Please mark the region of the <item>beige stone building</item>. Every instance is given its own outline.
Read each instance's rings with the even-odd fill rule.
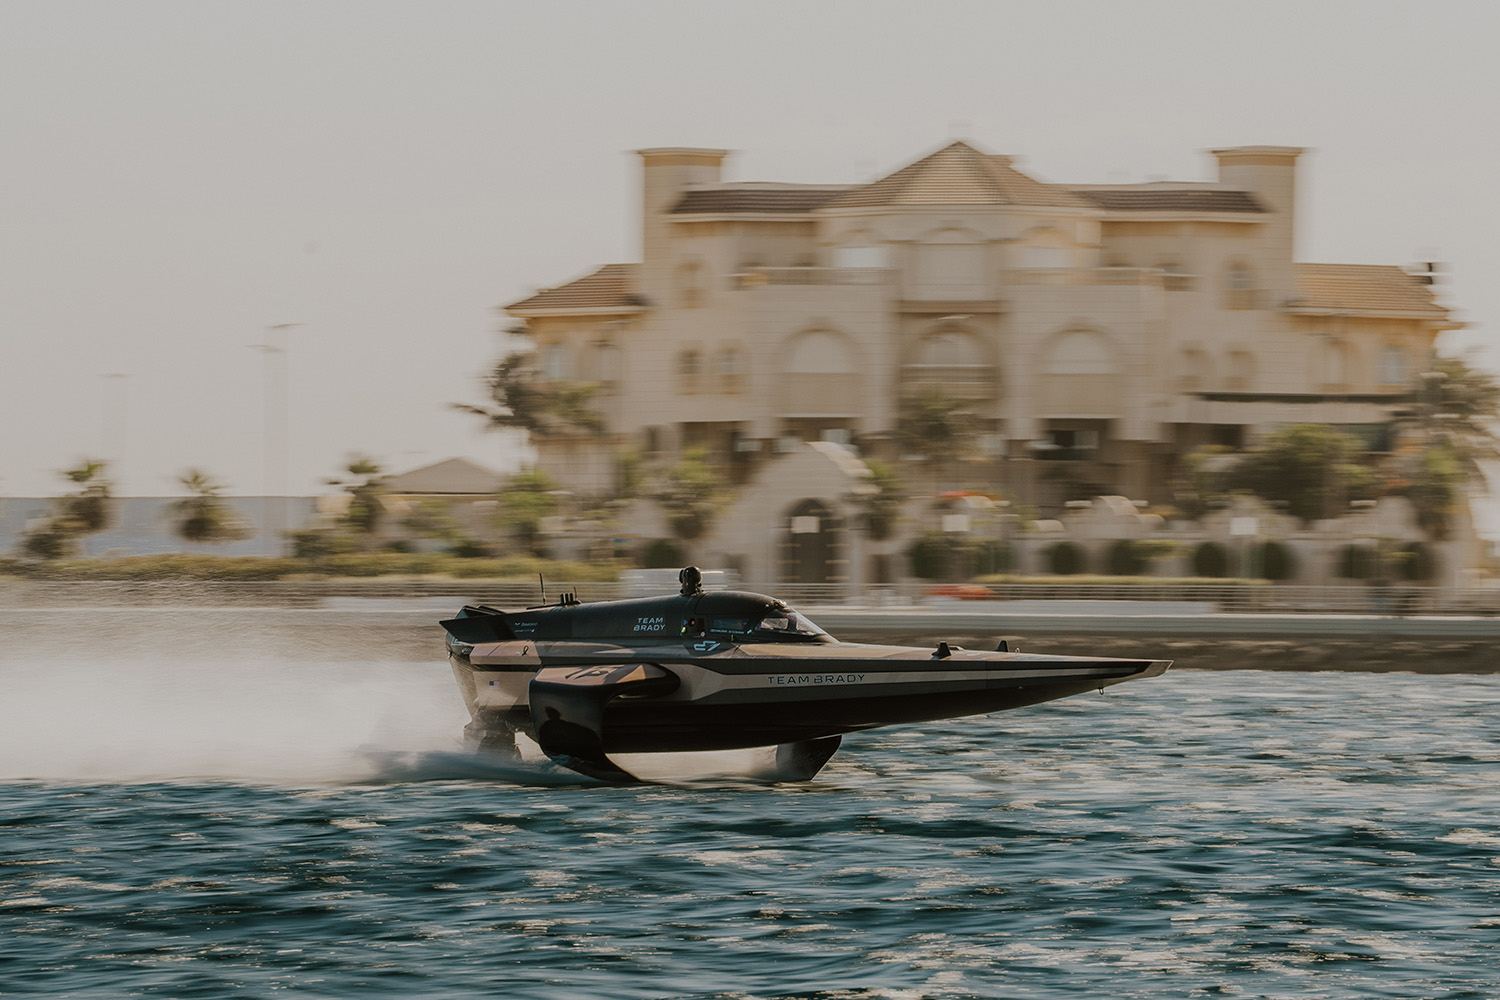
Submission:
[[[1339,424],[1377,443],[1431,355],[1437,334],[1460,326],[1434,298],[1430,278],[1393,265],[1299,263],[1294,245],[1298,148],[1255,146],[1215,150],[1217,181],[1098,185],[1046,184],[1018,170],[1012,159],[957,141],[873,183],[841,186],[723,182],[724,150],[642,149],[642,244],[640,262],[612,264],[506,307],[529,330],[537,379],[594,383],[605,434],[558,433],[538,442],[539,465],[574,491],[608,492],[623,447],[665,460],[699,445],[739,484],[759,480],[807,442],[829,441],[907,464],[913,486],[983,489],[1052,514],[1073,500],[1108,494],[1167,504],[1173,463],[1200,444],[1246,445],[1287,422]],[[932,469],[903,430],[914,402],[933,392],[968,403],[980,425],[965,455]],[[766,512],[769,525],[808,515],[791,510]]]

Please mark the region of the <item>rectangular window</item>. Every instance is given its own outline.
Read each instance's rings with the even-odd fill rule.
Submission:
[[[1055,461],[1083,461],[1092,460],[1096,455],[1099,445],[1099,432],[1091,429],[1049,429],[1045,438],[1048,446],[1038,449],[1037,454],[1040,459]]]
[[[833,264],[835,268],[852,269],[885,268],[889,266],[887,248],[882,246],[867,246],[863,247],[842,247],[834,249]]]

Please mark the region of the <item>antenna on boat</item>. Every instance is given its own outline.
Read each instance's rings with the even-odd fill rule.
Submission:
[[[545,605],[546,602],[544,575],[540,571],[539,573],[540,604]]]

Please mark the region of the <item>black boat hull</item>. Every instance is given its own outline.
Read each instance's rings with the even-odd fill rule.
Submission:
[[[859,647],[861,655],[840,657],[832,671],[828,654],[838,647],[820,647],[818,660],[782,655],[733,655],[674,660],[661,650],[647,662],[679,679],[679,688],[664,696],[617,696],[602,707],[602,743],[605,753],[626,753],[724,750],[800,742],[887,726],[990,713],[1037,704],[1164,672],[1168,663],[1159,661],[954,651],[945,659],[909,657],[914,651],[897,647]],[[485,651],[476,665],[469,657],[453,656],[453,666],[478,729],[510,730],[537,740],[529,687],[539,668],[534,644],[505,644],[519,649]],[[625,658],[618,649],[585,657],[562,649],[541,658],[555,669],[597,670],[601,663],[639,660],[642,649]],[[497,659],[531,661],[497,663]]]

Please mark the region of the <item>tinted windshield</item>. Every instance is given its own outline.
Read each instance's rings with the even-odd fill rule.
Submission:
[[[783,609],[767,615],[755,626],[752,636],[766,638],[792,635],[809,636],[822,636],[826,634],[823,630],[804,615],[789,609]]]

